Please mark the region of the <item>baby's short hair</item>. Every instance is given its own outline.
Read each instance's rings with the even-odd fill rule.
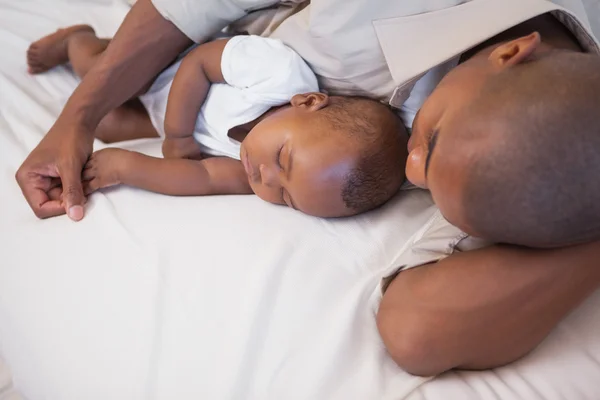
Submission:
[[[466,133],[462,144],[473,144],[475,138],[483,144],[467,173],[463,204],[467,224],[479,235],[489,240],[535,247],[557,247],[586,242],[600,239],[600,187],[597,183],[600,165],[600,56],[556,50],[552,55],[516,66],[491,79],[483,89],[471,112],[476,120],[477,128],[470,128],[472,138]]]
[[[342,199],[346,207],[357,214],[371,210],[380,206],[390,199],[399,189],[405,178],[404,172],[407,154],[407,135],[406,130],[399,117],[393,112],[391,108],[375,100],[362,97],[350,97],[332,96],[330,104],[321,111],[334,131],[344,136],[344,140],[357,143],[359,155],[356,165],[345,177],[342,187]]]

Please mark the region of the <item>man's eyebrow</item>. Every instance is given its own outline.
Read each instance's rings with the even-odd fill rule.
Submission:
[[[427,177],[429,167],[432,155],[437,143],[438,136],[439,130],[436,129],[433,133],[430,140],[429,139],[428,148],[428,152],[425,163],[425,177]]]

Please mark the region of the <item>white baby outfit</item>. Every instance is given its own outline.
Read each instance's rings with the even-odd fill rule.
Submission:
[[[316,76],[300,56],[279,40],[254,36],[237,36],[230,38],[223,51],[221,63],[222,73],[227,84],[212,84],[196,121],[194,136],[204,153],[217,156],[225,156],[240,160],[240,142],[229,137],[228,133],[231,128],[253,121],[271,108],[288,103],[294,95],[301,93],[314,92],[319,90]],[[148,92],[139,98],[147,110],[154,126],[162,137],[164,137],[164,124],[168,95],[174,77],[181,63],[181,59],[159,75]]]

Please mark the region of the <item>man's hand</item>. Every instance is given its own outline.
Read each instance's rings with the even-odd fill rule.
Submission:
[[[127,150],[115,148],[108,148],[97,151],[93,153],[84,167],[83,174],[85,193],[87,195],[99,189],[120,184],[122,181],[123,172],[127,167],[128,160],[131,160],[131,152]]]
[[[66,117],[60,117],[55,124],[34,150],[28,156],[16,173],[16,179],[27,201],[37,217],[42,218],[47,218],[67,213],[70,218],[75,221],[81,220],[84,215],[83,206],[85,202],[81,181],[81,174],[83,166],[92,151],[93,141],[93,134],[81,126],[76,125]]]
[[[171,22],[162,17],[150,0],[139,0],[134,5],[104,53],[83,79],[67,103],[62,115],[40,143],[27,158],[16,174],[16,178],[31,208],[38,217],[46,218],[66,213],[74,220],[80,220],[84,216],[83,204],[85,200],[81,183],[82,168],[92,151],[94,130],[107,113],[133,97],[191,43],[190,39]],[[68,116],[78,116],[76,120]]]
[[[167,136],[163,142],[162,147],[162,151],[164,158],[199,159],[201,155],[201,151],[199,145],[192,136],[184,137],[174,137],[172,138]]]

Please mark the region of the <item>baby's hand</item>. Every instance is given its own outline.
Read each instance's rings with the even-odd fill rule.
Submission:
[[[178,138],[179,137],[171,138],[167,136],[164,140],[162,146],[162,150],[164,158],[198,159],[201,154],[200,148],[193,136]]]
[[[130,152],[123,149],[111,148],[107,148],[95,152],[91,155],[84,167],[82,176],[84,183],[84,192],[87,195],[99,189],[119,184],[121,183],[121,175],[125,168],[127,158],[129,157]]]

